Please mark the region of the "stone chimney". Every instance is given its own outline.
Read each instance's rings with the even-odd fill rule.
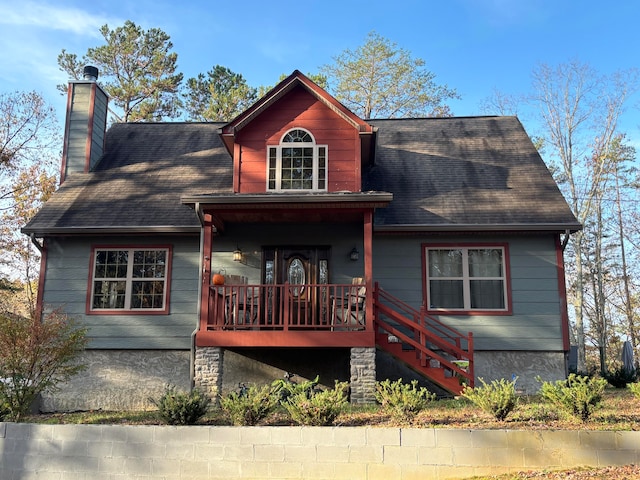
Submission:
[[[84,80],[70,81],[68,89],[68,95],[60,183],[62,184],[66,178],[76,173],[87,173],[93,169],[103,154],[107,115],[108,96],[97,83],[98,69],[92,66],[85,66],[84,71]]]

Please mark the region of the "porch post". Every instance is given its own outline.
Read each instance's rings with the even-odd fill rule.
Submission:
[[[376,347],[351,347],[350,370],[351,404],[375,404],[376,361]]]
[[[202,264],[201,281],[202,283],[200,292],[201,296],[200,301],[200,320],[199,324],[201,329],[206,326],[209,319],[209,300],[211,280],[211,259],[213,236],[213,226],[211,214],[204,214],[203,236],[202,251]]]
[[[216,404],[218,403],[218,395],[222,393],[223,367],[224,349],[220,347],[196,347],[194,363],[194,381],[195,387],[202,391],[206,395]]]
[[[369,210],[364,213],[364,236],[363,240],[364,246],[364,274],[366,287],[365,306],[365,326],[366,330],[373,330],[373,321],[374,317],[373,312],[373,288],[372,243],[373,210]]]

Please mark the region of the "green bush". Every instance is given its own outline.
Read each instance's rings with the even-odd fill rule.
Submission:
[[[186,392],[178,391],[174,386],[168,386],[163,395],[158,400],[150,399],[151,402],[158,408],[161,418],[167,423],[171,425],[193,425],[206,414],[210,403],[210,399],[197,389]]]
[[[393,382],[388,379],[380,382],[376,382],[375,399],[381,406],[384,411],[395,419],[402,422],[411,422],[418,413],[426,408],[427,404],[436,399],[436,394],[429,392],[425,387],[418,387],[418,381],[414,380],[409,383],[403,383],[401,378]]]
[[[488,385],[481,377],[479,379],[483,386],[473,388],[466,385],[461,394],[461,395],[470,401],[485,412],[490,414],[500,421],[504,421],[509,414],[514,410],[518,403],[518,399],[515,388],[516,379],[508,382],[506,379],[494,380]]]
[[[640,382],[636,382],[638,383],[632,383],[628,384],[627,388],[634,394],[636,398],[640,399]]]
[[[272,382],[271,386],[272,392],[274,395],[278,396],[281,402],[285,401],[291,396],[303,393],[309,397],[313,394],[318,387],[319,381],[319,374],[312,380],[308,380],[298,383],[291,381],[293,374],[287,374],[286,379],[278,379]]]
[[[279,397],[273,393],[270,385],[266,385],[259,387],[255,385],[251,385],[242,392],[232,392],[221,398],[220,405],[222,409],[231,419],[233,425],[248,426],[255,425],[273,412],[279,403]]]
[[[595,409],[599,407],[603,393],[608,383],[606,379],[594,377],[592,378],[574,374],[570,374],[567,380],[561,380],[554,382],[543,382],[540,391],[542,397],[563,411],[578,417],[584,422],[587,421]]]
[[[627,384],[632,383],[636,380],[637,377],[635,369],[629,369],[621,367],[613,371],[606,374],[605,377],[609,384],[616,388],[626,388]]]
[[[287,400],[282,402],[283,407],[287,410],[293,421],[301,425],[310,426],[328,426],[333,424],[335,420],[347,404],[347,400],[348,383],[336,381],[334,389],[328,389],[320,391],[299,391],[289,396]]]

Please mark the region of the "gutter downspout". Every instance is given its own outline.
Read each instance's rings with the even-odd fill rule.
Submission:
[[[569,229],[565,230],[564,238],[562,238],[561,245],[562,252],[564,252],[568,243],[571,233]]]
[[[36,317],[41,321],[44,313],[44,305],[43,301],[47,259],[47,249],[44,243],[39,243],[34,232],[29,235],[32,244],[40,251],[40,266],[39,271],[37,292],[36,294],[35,313]]]
[[[196,325],[191,334],[190,368],[190,385],[192,389],[195,387],[195,339],[200,324],[201,306],[201,299],[203,280],[203,272],[204,266],[203,262],[204,236],[205,235],[204,228],[204,221],[199,202],[197,202],[194,207],[201,224],[200,237],[199,258],[198,269],[199,267],[197,301],[197,306]]]
[[[35,233],[31,233],[30,236],[31,241],[34,246],[38,249],[41,254],[42,254],[44,250],[44,246],[38,242],[37,237],[36,239]]]

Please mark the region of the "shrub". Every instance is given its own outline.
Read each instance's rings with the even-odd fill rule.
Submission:
[[[606,374],[605,377],[609,384],[616,388],[625,388],[629,383],[633,383],[637,377],[635,369],[629,369],[621,367],[613,371]]]
[[[561,380],[554,382],[543,382],[540,392],[543,398],[562,410],[580,418],[583,422],[587,421],[595,409],[599,407],[605,387],[608,383],[606,379],[594,377],[592,378],[574,374],[570,374],[567,380]]]
[[[221,398],[220,405],[222,409],[231,419],[233,425],[248,426],[255,425],[272,413],[279,403],[279,397],[272,393],[272,389],[270,385],[265,385],[261,387],[254,385],[250,385],[241,392],[232,392]]]
[[[173,386],[168,386],[159,400],[149,399],[158,408],[161,418],[167,423],[171,425],[193,425],[206,414],[211,400],[196,388],[188,392],[179,391]]]
[[[503,422],[517,405],[518,399],[515,388],[516,378],[510,381],[504,379],[494,380],[488,385],[481,377],[479,379],[483,386],[473,388],[468,386],[464,388],[461,394],[463,397],[469,400],[475,405],[498,420]]]
[[[307,380],[300,383],[297,383],[291,380],[294,375],[287,373],[284,379],[278,379],[272,382],[271,386],[273,394],[279,397],[280,401],[284,402],[291,396],[303,393],[310,398],[312,394],[318,391],[319,375],[318,375],[312,380]]]
[[[435,399],[436,395],[428,391],[426,388],[417,386],[418,382],[414,380],[409,383],[403,383],[401,378],[393,382],[388,379],[380,382],[376,382],[375,399],[381,406],[383,410],[397,420],[403,422],[411,422],[418,413],[426,408],[427,404]]]
[[[39,394],[45,391],[54,391],[58,389],[58,385],[85,368],[76,360],[86,345],[86,328],[79,327],[73,319],[58,311],[53,311],[42,322],[38,317],[26,318],[7,312],[0,312],[0,415],[5,411],[5,417],[18,422],[29,410]]]
[[[640,382],[636,382],[638,383],[631,383],[627,386],[630,391],[634,394],[636,398],[640,399]]]
[[[320,391],[313,391],[310,394],[306,391],[300,391],[290,396],[282,404],[294,421],[299,424],[309,426],[328,426],[333,424],[335,420],[347,404],[347,397],[348,383],[336,381],[334,389],[328,389]]]

